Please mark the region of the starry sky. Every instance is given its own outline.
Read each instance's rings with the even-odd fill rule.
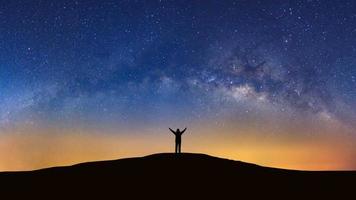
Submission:
[[[173,136],[167,129],[189,127],[183,138],[183,151],[200,152],[222,157],[276,167],[313,170],[356,170],[356,3],[351,0],[329,0],[203,1],[143,1],[85,0],[79,1],[3,0],[0,6],[0,170],[26,170],[59,165],[64,165],[93,160],[113,159],[174,150]]]

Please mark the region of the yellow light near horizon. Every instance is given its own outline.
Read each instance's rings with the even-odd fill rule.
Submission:
[[[208,154],[220,157],[252,163],[265,166],[290,169],[305,170],[356,170],[356,165],[355,161],[356,153],[353,147],[354,144],[346,141],[336,139],[336,141],[332,142],[325,138],[318,141],[312,141],[308,142],[302,141],[295,141],[292,139],[288,141],[284,138],[270,138],[262,140],[253,139],[241,136],[240,140],[235,138],[235,140],[231,138],[223,143],[217,142],[218,139],[207,141],[205,145],[200,144],[198,147],[192,145],[188,147],[189,150],[194,151],[201,151]],[[216,141],[213,143],[210,141]]]
[[[30,170],[55,166],[71,165],[76,163],[99,160],[107,160],[148,155],[149,154],[164,152],[172,152],[174,145],[174,137],[167,132],[162,132],[155,134],[150,133],[139,135],[130,133],[110,134],[86,131],[68,130],[63,131],[43,130],[32,130],[25,133],[9,133],[0,135],[0,171],[7,171]],[[228,131],[217,133],[195,129],[194,134],[189,132],[183,136],[183,152],[192,152],[209,154],[215,156],[273,167],[306,170],[335,170],[356,169],[355,159],[356,155],[354,147],[356,141],[354,137],[337,137],[332,135],[300,136],[293,134],[258,134],[248,130],[242,130],[243,133],[233,134]]]
[[[13,171],[38,169],[48,167],[70,165],[82,162],[116,159],[127,157],[138,156],[162,151],[159,145],[152,145],[152,143],[144,143],[144,140],[139,140],[134,137],[103,134],[102,135],[96,134],[70,134],[54,135],[33,133],[24,135],[20,134],[8,135],[0,137],[0,171]]]

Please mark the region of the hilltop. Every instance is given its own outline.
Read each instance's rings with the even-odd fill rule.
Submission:
[[[260,166],[253,164],[214,157],[202,154],[185,153],[178,155],[167,153],[163,153],[142,157],[105,161],[90,162],[64,167],[57,167],[25,172],[0,172],[1,190],[3,194],[35,196],[41,198],[61,197],[66,198],[73,196],[88,197],[102,197],[116,195],[117,197],[134,198],[143,197],[161,199],[166,199],[179,197],[189,199],[193,196],[198,197],[216,198],[239,197],[268,197],[283,198],[294,197],[307,198],[311,196],[347,195],[351,190],[356,180],[356,171],[305,171],[287,170]]]

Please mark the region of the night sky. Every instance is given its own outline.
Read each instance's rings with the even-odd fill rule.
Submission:
[[[182,151],[200,152],[222,157],[270,166],[297,169],[356,169],[356,2],[327,0],[233,1],[139,1],[88,0],[77,1],[3,0],[0,4],[0,170],[20,170],[75,163],[92,160],[114,159],[174,150],[174,137],[167,128],[189,128],[183,136]]]

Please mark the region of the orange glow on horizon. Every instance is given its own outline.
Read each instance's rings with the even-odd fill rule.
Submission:
[[[301,136],[289,134],[258,134],[250,130],[242,130],[243,133],[235,134],[201,130],[192,128],[188,133],[183,136],[183,152],[197,152],[230,159],[253,163],[264,166],[304,170],[356,170],[355,158],[356,154],[353,148],[355,138],[350,136],[339,138],[328,135]],[[154,135],[148,134],[138,137],[134,134],[108,134],[84,131],[66,130],[64,134],[59,132],[48,134],[49,130],[33,130],[26,134],[16,133],[9,133],[0,135],[0,171],[7,171],[30,170],[48,167],[68,165],[89,161],[117,159],[127,157],[142,156],[155,153],[166,152],[173,152],[174,137],[168,132],[158,132]]]

